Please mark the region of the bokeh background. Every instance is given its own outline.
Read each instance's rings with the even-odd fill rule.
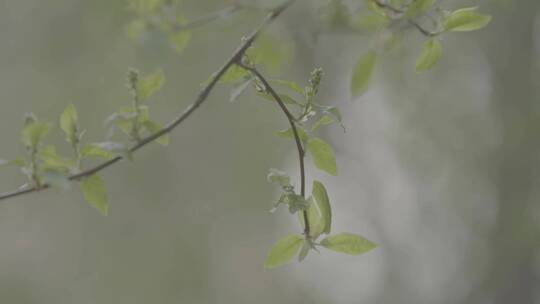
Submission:
[[[309,256],[307,261],[264,272],[262,265],[269,248],[281,236],[299,231],[297,220],[281,209],[273,215],[268,212],[277,194],[264,178],[269,167],[296,172],[295,147],[272,134],[287,125],[277,107],[247,94],[234,104],[228,101],[228,87],[218,87],[201,109],[172,134],[170,148],[151,145],[136,154],[135,163],[123,162],[104,172],[110,198],[110,215],[104,218],[84,201],[76,186],[66,192],[54,190],[1,202],[0,209],[0,302],[13,304],[228,303],[346,303],[393,304],[473,303],[477,304],[540,303],[540,109],[539,105],[540,3],[536,0],[504,1],[443,1],[448,9],[477,5],[495,18],[484,31],[444,36],[445,53],[437,68],[425,74],[414,74],[414,61],[424,37],[411,30],[400,48],[383,56],[369,92],[351,102],[348,89],[351,66],[369,48],[371,36],[330,29],[321,24],[313,1],[300,1],[268,30],[286,43],[289,57],[282,70],[268,71],[269,75],[304,82],[314,66],[324,67],[325,78],[318,101],[341,107],[347,132],[336,126],[321,134],[336,147],[340,177],[332,178],[308,167],[309,177],[325,181],[334,207],[334,230],[360,233],[378,244],[378,248],[357,258],[324,251]],[[0,0],[0,157],[11,159],[23,153],[18,134],[24,112],[35,112],[40,118],[55,121],[66,105],[72,102],[78,108],[88,141],[101,141],[105,133],[103,122],[107,115],[130,101],[124,78],[129,66],[148,73],[162,67],[168,82],[152,103],[152,116],[165,123],[194,99],[202,83],[232,52],[242,37],[261,20],[263,13],[249,9],[195,30],[190,44],[180,57],[157,32],[134,41],[127,37],[125,27],[133,17],[122,0]],[[184,0],[186,16],[199,16],[228,5],[221,0]],[[0,190],[12,190],[25,181],[16,168],[1,168]],[[48,140],[70,153],[58,126]]]

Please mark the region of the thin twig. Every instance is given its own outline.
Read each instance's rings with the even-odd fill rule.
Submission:
[[[174,31],[179,31],[191,29],[202,26],[214,21],[225,17],[237,12],[243,8],[240,4],[235,4],[231,6],[198,18],[183,24],[179,24],[174,27]]]
[[[262,74],[255,68],[244,64],[240,62],[237,62],[237,65],[249,71],[261,81],[265,88],[270,94],[273,98],[278,104],[284,113],[292,129],[298,152],[300,170],[301,186],[301,196],[305,199],[305,167],[304,163],[305,153],[302,143],[295,121],[295,117],[292,115],[279,95],[271,86]],[[304,227],[304,234],[307,238],[310,234],[310,228],[307,211],[303,209]]]
[[[422,34],[428,37],[433,37],[438,35],[440,33],[436,32],[433,32],[426,29],[416,21],[412,19],[408,18],[405,20],[411,25],[418,29]],[[406,13],[404,10],[394,7],[393,6],[380,1],[381,0],[373,0],[373,1],[378,7],[389,10],[390,11],[395,14],[402,15]]]
[[[142,139],[129,149],[134,152],[173,130],[192,114],[207,98],[221,77],[226,73],[229,68],[241,59],[247,50],[257,38],[259,34],[265,27],[271,23],[296,0],[288,0],[283,4],[270,12],[262,23],[245,39],[232,55],[225,63],[214,75],[211,81],[202,89],[193,103],[184,110],[179,116],[169,123],[163,129],[148,136]],[[71,181],[77,181],[101,171],[109,167],[123,159],[122,155],[116,157],[76,174],[71,175],[67,178]],[[0,200],[3,200],[38,191],[49,189],[51,185],[43,184],[39,188],[33,187],[29,187],[6,193],[0,195]]]

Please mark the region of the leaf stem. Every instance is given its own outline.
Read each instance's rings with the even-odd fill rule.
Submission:
[[[249,71],[256,77],[261,81],[265,88],[271,95],[278,104],[284,113],[292,129],[296,145],[298,152],[300,171],[301,185],[301,195],[305,200],[305,165],[304,163],[305,153],[299,133],[297,129],[295,117],[292,115],[279,95],[272,87],[262,74],[254,67],[248,66],[239,61],[235,64]],[[309,238],[310,232],[310,226],[308,218],[307,211],[303,209],[304,227],[304,234],[306,238]]]

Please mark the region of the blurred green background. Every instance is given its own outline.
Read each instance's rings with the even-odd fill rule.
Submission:
[[[150,145],[136,154],[134,163],[122,162],[103,173],[109,188],[110,214],[106,218],[87,205],[76,187],[68,191],[53,190],[1,202],[0,211],[0,303],[38,303],[116,304],[123,303],[427,303],[540,303],[540,115],[538,83],[540,50],[540,3],[536,0],[504,1],[444,1],[448,9],[477,5],[495,18],[484,31],[444,36],[445,53],[439,65],[430,73],[414,74],[414,61],[424,37],[411,31],[398,51],[385,54],[369,92],[353,102],[349,101],[350,66],[370,47],[370,36],[325,30],[316,16],[315,2],[300,1],[269,29],[295,51],[283,69],[269,74],[303,82],[316,65],[325,68],[325,78],[318,101],[341,107],[347,132],[334,125],[323,136],[335,146],[341,176],[333,179],[308,167],[309,177],[325,181],[334,207],[334,231],[357,232],[376,242],[380,247],[358,258],[327,252],[310,255],[307,261],[265,272],[262,266],[269,248],[282,235],[299,232],[299,224],[283,209],[273,215],[268,212],[276,194],[264,178],[269,167],[296,172],[295,147],[272,134],[287,125],[276,106],[245,95],[236,103],[228,102],[228,87],[218,87],[204,105],[172,134],[170,148]],[[180,57],[157,32],[137,41],[129,40],[124,29],[133,17],[122,0],[0,0],[0,157],[11,159],[23,153],[18,134],[24,112],[35,112],[40,118],[55,121],[68,103],[76,104],[89,141],[101,141],[105,133],[103,122],[107,115],[130,101],[124,78],[129,66],[148,74],[161,66],[167,77],[165,88],[155,97],[151,115],[165,123],[193,101],[202,83],[232,52],[242,37],[259,23],[264,13],[247,10],[195,30],[193,39]],[[185,0],[186,16],[198,16],[227,6],[220,0]],[[3,167],[0,177],[1,191],[13,190],[25,181],[17,169]],[[57,126],[49,139],[68,154],[69,148]]]

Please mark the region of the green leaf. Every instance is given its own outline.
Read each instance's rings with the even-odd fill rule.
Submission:
[[[230,97],[230,101],[232,102],[236,101],[241,94],[248,88],[251,83],[252,79],[250,78],[248,78],[238,84],[235,85],[231,91]]]
[[[138,81],[137,86],[137,93],[140,100],[145,100],[161,89],[165,81],[165,77],[163,72],[161,69],[149,75]]]
[[[341,233],[336,235],[327,237],[322,240],[320,244],[326,248],[331,250],[348,254],[353,255],[359,255],[371,250],[377,246],[370,241],[358,235],[349,233]]]
[[[93,144],[86,144],[81,150],[81,156],[84,158],[95,157],[104,159],[108,160],[114,158],[115,154],[100,148],[97,145]]]
[[[436,38],[432,38],[427,41],[424,45],[421,53],[416,62],[416,72],[420,72],[428,70],[434,66],[439,60],[442,54],[442,45],[440,41]]]
[[[334,152],[331,146],[323,140],[319,138],[313,138],[308,142],[307,147],[313,158],[316,167],[328,173],[328,174],[336,176],[337,174],[337,166],[335,158]]]
[[[139,39],[146,30],[147,28],[147,24],[145,20],[143,19],[136,19],[128,24],[126,27],[126,33],[129,38],[135,40]]]
[[[25,165],[26,165],[26,160],[23,158],[19,158],[12,160],[8,160],[0,159],[0,167],[3,166],[14,166],[21,167]]]
[[[289,81],[277,79],[271,79],[270,82],[280,85],[284,86],[299,94],[303,96],[304,95],[304,91],[301,86],[296,83],[292,81]]]
[[[278,95],[283,103],[285,104],[300,105],[297,101],[288,95],[284,94],[278,94]],[[263,98],[264,99],[272,102],[276,102],[276,101],[272,95],[268,93],[262,92],[260,92],[256,94],[258,95],[258,96]]]
[[[268,174],[267,177],[268,182],[272,183],[276,183],[283,187],[291,186],[290,182],[290,178],[287,173],[284,172],[277,169],[271,168],[273,169],[270,169]]]
[[[291,194],[287,194],[287,198],[286,203],[288,204],[289,210],[290,213],[293,214],[297,212],[302,210],[306,210],[310,205],[312,201],[306,200],[303,196],[293,193],[289,193]]]
[[[266,269],[271,269],[282,265],[288,262],[295,257],[298,253],[301,247],[303,242],[303,238],[298,235],[290,235],[284,238],[283,238],[276,243],[271,250],[265,262],[264,267]]]
[[[307,256],[312,246],[309,241],[309,240],[305,239],[303,243],[300,251],[298,257],[299,262],[302,262]]]
[[[147,120],[143,122],[143,126],[146,128],[149,133],[156,133],[163,130],[163,126],[155,122],[148,120]],[[164,146],[168,146],[170,142],[169,134],[165,134],[156,139],[156,142]]]
[[[323,228],[322,233],[329,234],[331,230],[331,223],[332,213],[329,198],[326,190],[323,184],[318,181],[313,182],[312,196],[314,199],[314,207],[316,207],[319,213],[322,220],[321,221]]]
[[[410,5],[407,10],[405,14],[406,18],[413,18],[428,11],[431,7],[432,8],[435,2],[434,0],[414,0]]]
[[[179,54],[183,53],[184,50],[188,44],[191,39],[192,35],[191,31],[187,30],[183,30],[174,33],[170,35],[169,40],[172,45],[174,50]]]
[[[315,131],[320,127],[326,125],[333,124],[331,123],[335,122],[334,118],[328,115],[323,115],[312,127],[311,131]]]
[[[49,123],[35,121],[28,124],[23,128],[22,133],[22,141],[25,145],[29,147],[36,148],[41,140],[47,135],[52,127],[53,126]]]
[[[105,184],[104,183],[100,176],[94,174],[91,176],[80,181],[80,186],[84,196],[88,203],[89,203],[99,211],[102,215],[106,216],[108,213],[108,202]]]
[[[54,146],[48,145],[40,150],[38,154],[39,159],[44,163],[42,165],[43,169],[51,169],[57,171],[68,172],[75,167],[75,161],[67,159],[59,155],[58,154]]]
[[[293,128],[288,128],[288,129],[277,132],[277,135],[284,138],[290,139],[294,139],[294,133],[292,129]],[[298,134],[302,142],[306,142],[309,138],[308,134],[306,132],[302,127],[298,126],[296,126],[296,128],[298,132]]]
[[[271,71],[275,71],[282,67],[286,63],[290,61],[294,54],[293,44],[285,40],[265,32],[260,35],[254,45],[246,53],[247,57],[256,65],[262,65]]]
[[[133,11],[141,15],[151,14],[152,13],[156,11],[161,5],[163,0],[129,0],[129,4],[128,8]]]
[[[389,21],[388,16],[369,12],[363,12],[356,17],[355,17],[353,21],[352,26],[361,30],[370,31],[374,31],[382,28],[388,25]]]
[[[66,107],[66,108],[61,115],[60,120],[60,126],[66,135],[66,139],[69,143],[73,145],[78,142],[77,131],[78,115],[75,107],[72,103]]]
[[[367,89],[372,76],[377,59],[377,52],[371,51],[361,57],[357,63],[354,68],[352,77],[351,82],[351,92],[353,97],[356,97],[364,93]]]
[[[491,20],[491,16],[478,14],[476,11],[477,9],[475,6],[470,8],[463,8],[455,11],[451,13],[447,16],[443,22],[443,29],[446,31],[471,31],[480,29],[486,26]]]
[[[219,80],[220,83],[235,83],[241,81],[245,78],[247,78],[250,74],[250,72],[241,67],[237,65],[231,65],[227,70],[221,77]]]

